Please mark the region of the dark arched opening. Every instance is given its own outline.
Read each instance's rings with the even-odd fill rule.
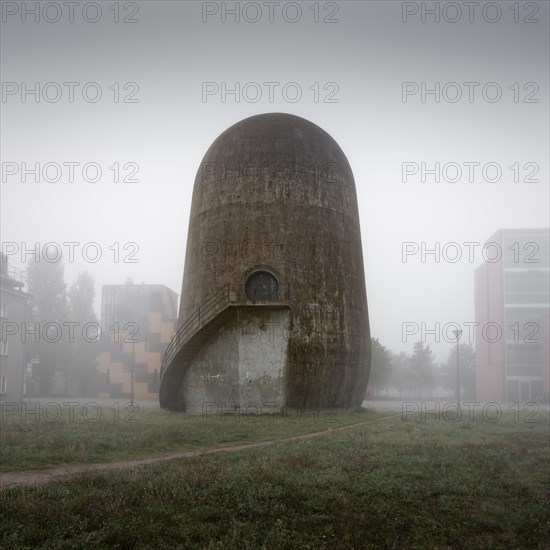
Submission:
[[[267,271],[256,271],[249,276],[245,284],[245,294],[247,299],[255,302],[258,301],[275,301],[278,299],[279,287],[276,277],[271,273]]]

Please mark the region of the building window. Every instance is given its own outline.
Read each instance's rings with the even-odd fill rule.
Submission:
[[[248,299],[255,302],[258,301],[273,301],[277,300],[278,294],[278,281],[272,273],[265,271],[255,271],[247,280],[245,286],[245,294]]]
[[[7,303],[3,302],[0,302],[0,318],[7,318],[8,314],[8,312]]]
[[[7,356],[8,354],[8,342],[6,337],[5,336],[6,339],[0,341],[0,355],[3,356]]]
[[[7,378],[4,376],[0,376],[0,394],[6,394],[7,392]]]

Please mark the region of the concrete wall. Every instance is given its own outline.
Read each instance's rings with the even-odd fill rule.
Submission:
[[[191,362],[183,384],[183,395],[188,413],[220,413],[225,411],[264,412],[278,410],[284,403],[284,380],[287,340],[286,328],[289,317],[289,311],[259,307],[235,308],[231,320],[223,325],[214,335],[208,335],[203,346]]]
[[[274,113],[247,118],[226,130],[209,148],[196,175],[191,209],[179,319],[180,326],[211,296],[226,285],[235,285],[240,303],[248,302],[242,291],[248,277],[256,270],[267,270],[275,275],[280,286],[290,290],[283,300],[289,305],[288,338],[281,346],[285,349],[284,398],[289,405],[305,409],[334,407],[348,409],[360,406],[366,389],[370,364],[370,337],[360,228],[354,178],[346,157],[332,137],[313,123],[293,115]],[[259,364],[267,358],[265,349],[250,351],[244,349],[216,351],[220,343],[212,341],[212,353],[225,361],[227,372],[237,368],[232,362],[240,355]],[[187,397],[192,398],[185,385],[197,382],[192,377],[183,384]]]

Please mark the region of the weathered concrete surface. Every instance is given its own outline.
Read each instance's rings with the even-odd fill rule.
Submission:
[[[255,308],[244,296],[244,286],[249,275],[260,268],[273,274],[281,287],[288,289],[277,301],[288,305],[285,333],[276,350],[265,345],[265,339],[255,346],[242,347],[214,338],[205,344],[191,364],[173,365],[186,371],[181,394],[182,407],[197,410],[200,402],[215,395],[242,406],[259,395],[247,395],[248,383],[242,373],[253,372],[258,388],[262,375],[281,382],[280,406],[308,409],[322,408],[349,409],[361,405],[367,384],[370,361],[370,337],[359,221],[354,179],[347,159],[337,144],[325,131],[303,118],[280,113],[250,117],[232,126],[217,138],[207,152],[196,175],[191,210],[180,309],[180,325],[215,292],[229,283],[242,289],[240,299],[243,306]],[[209,370],[200,382],[201,365],[219,365]],[[282,377],[279,364],[270,361],[270,353],[284,361]],[[244,359],[255,364],[253,369],[244,366]],[[228,386],[220,388],[220,373]]]
[[[225,323],[214,335],[210,335],[207,342],[191,361],[183,385],[183,394],[187,412],[198,413],[215,410],[226,411],[244,410],[251,412],[270,412],[280,409],[284,404],[284,371],[286,360],[286,342],[284,338],[284,327],[288,322],[288,310],[246,307],[234,309],[231,323]]]

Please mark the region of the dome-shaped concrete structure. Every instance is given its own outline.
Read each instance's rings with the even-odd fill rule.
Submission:
[[[192,201],[177,333],[164,356],[159,400],[163,408],[193,412],[223,410],[310,409],[349,409],[361,405],[365,393],[370,365],[370,338],[360,230],[354,178],[345,154],[327,132],[303,118],[281,113],[252,116],[230,127],[212,143],[196,175]]]

